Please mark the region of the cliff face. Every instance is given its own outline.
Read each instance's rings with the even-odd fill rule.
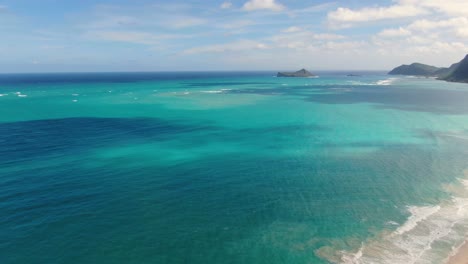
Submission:
[[[393,70],[388,73],[388,74],[395,75],[405,75],[426,76],[431,76],[437,71],[441,69],[439,68],[434,66],[418,63],[414,63],[410,65],[402,65],[393,69]]]
[[[455,65],[454,68],[444,77],[443,75],[440,79],[453,82],[463,82],[468,83],[468,55],[466,55],[465,58]]]
[[[447,77],[454,72],[454,70],[458,67],[459,63],[454,63],[448,68],[441,68],[434,73],[434,75],[441,79],[443,79]]]
[[[277,73],[277,77],[311,77],[315,76],[315,75],[308,71],[304,69],[301,69],[301,70],[294,72],[279,72]]]

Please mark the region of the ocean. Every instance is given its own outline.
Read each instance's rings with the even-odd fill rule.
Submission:
[[[318,78],[277,78],[273,72],[163,72],[159,73],[109,73],[1,74],[0,82],[0,263],[65,263],[269,263],[441,263],[463,242],[468,231],[468,96],[468,85],[423,78],[389,76],[381,72],[353,72],[356,76],[347,76],[348,72],[319,72]]]

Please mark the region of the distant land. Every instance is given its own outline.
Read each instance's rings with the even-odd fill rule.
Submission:
[[[294,72],[279,72],[277,73],[277,77],[311,77],[315,76],[315,75],[308,71],[304,69],[301,69],[301,70]]]
[[[389,72],[389,74],[396,75],[408,75],[425,76],[432,75],[439,70],[440,70],[440,68],[433,66],[420,63],[413,63],[409,65],[402,65],[393,69],[393,70]]]
[[[395,68],[387,74],[394,75],[407,75],[418,76],[435,77],[440,80],[443,80],[453,82],[461,82],[468,83],[468,55],[466,55],[464,59],[457,63],[452,64],[449,68],[437,67],[420,63],[413,63],[409,65],[402,65]]]

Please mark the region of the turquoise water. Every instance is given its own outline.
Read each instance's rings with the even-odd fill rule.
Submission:
[[[379,72],[363,72],[361,76],[349,76],[340,72],[322,72],[319,78],[276,78],[270,72],[240,73],[151,73],[0,75],[0,257],[3,263],[412,263],[440,263],[463,240],[468,228],[468,198],[464,173],[468,163],[468,86],[429,79],[391,77]]]

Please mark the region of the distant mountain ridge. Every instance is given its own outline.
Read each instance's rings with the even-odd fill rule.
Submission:
[[[441,79],[454,82],[463,82],[468,83],[468,55],[466,55],[464,59],[458,63],[457,63],[451,66],[451,68],[454,67],[453,68],[449,74]]]
[[[458,67],[459,63],[454,63],[448,68],[441,68],[435,72],[434,71],[434,75],[440,78],[444,78],[448,76],[453,73],[456,68]]]
[[[388,73],[388,74],[397,75],[413,75],[422,76],[431,75],[435,73],[436,71],[440,70],[440,68],[433,66],[420,63],[413,63],[409,65],[402,65],[393,69],[393,70]]]
[[[468,55],[466,55],[464,59],[457,63],[452,64],[449,68],[437,67],[420,63],[413,63],[409,65],[402,65],[395,68],[387,74],[394,75],[409,75],[416,76],[437,77],[437,79],[444,80],[452,82],[461,82],[468,83]]]

